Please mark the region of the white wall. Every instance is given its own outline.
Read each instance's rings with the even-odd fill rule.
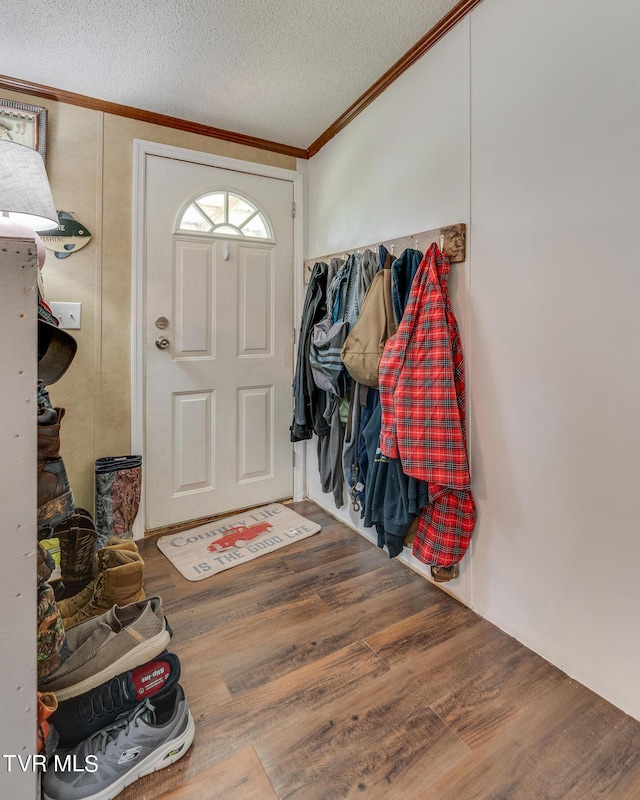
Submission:
[[[352,123],[310,160],[308,180],[308,258],[368,243],[374,244],[392,238],[459,222],[469,223],[469,170],[468,23],[466,19],[399,79]],[[360,514],[352,511],[345,493],[345,507],[336,511],[331,495],[322,494],[314,445],[307,448],[307,495],[372,540],[376,540],[375,530],[360,526]],[[469,261],[453,266],[449,281],[451,297],[464,341],[466,337]],[[447,588],[464,602],[471,604],[469,561],[461,563],[461,578]],[[429,569],[406,551],[398,558],[428,578]]]
[[[451,287],[465,350],[473,489],[480,511],[471,550],[464,559],[461,579],[447,588],[482,615],[639,720],[640,639],[638,635],[640,532],[635,504],[640,467],[640,314],[640,277],[632,233],[640,216],[640,169],[636,143],[640,120],[640,51],[633,37],[640,28],[640,6],[621,0],[603,4],[594,0],[486,0],[311,161],[309,169],[309,257],[461,220],[471,225],[468,262],[452,267]],[[309,457],[309,495],[332,509],[332,499],[319,490],[313,453]]]
[[[35,244],[33,240],[0,238],[0,339],[2,343],[0,397],[2,416],[0,423],[0,475],[2,519],[2,558],[0,562],[0,638],[3,656],[0,714],[0,796],[14,800],[32,800],[36,791],[36,777],[31,759],[23,772],[16,757],[21,756],[24,765],[36,753],[37,705],[36,620],[37,616],[36,533],[36,473],[37,301]]]

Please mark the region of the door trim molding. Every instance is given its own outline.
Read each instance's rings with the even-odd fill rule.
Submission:
[[[144,370],[145,270],[144,255],[145,251],[146,159],[149,155],[158,156],[289,181],[293,184],[293,194],[296,211],[293,221],[293,264],[294,322],[300,318],[304,285],[304,207],[304,177],[303,172],[216,155],[159,143],[135,139],[133,145],[132,228],[131,311],[131,452],[142,454],[143,479],[140,506],[142,511],[137,517],[133,527],[134,539],[143,538],[146,519],[144,489],[145,454],[144,449]],[[293,470],[293,500],[299,500],[303,498],[305,476],[304,467],[305,458],[297,456]]]

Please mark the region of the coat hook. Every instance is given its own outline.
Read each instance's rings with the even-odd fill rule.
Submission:
[[[394,253],[394,243],[391,243],[390,248],[391,255],[395,254]]]
[[[443,251],[444,251],[444,242],[445,238],[444,234],[441,234],[440,237],[440,250]]]

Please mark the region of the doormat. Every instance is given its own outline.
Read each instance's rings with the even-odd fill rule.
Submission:
[[[248,511],[181,532],[160,537],[157,541],[158,548],[188,581],[198,581],[276,550],[294,542],[308,537],[320,531],[321,526],[301,516],[283,504],[273,504]]]

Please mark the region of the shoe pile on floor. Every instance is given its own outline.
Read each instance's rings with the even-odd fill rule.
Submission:
[[[132,537],[131,526],[138,510],[140,463],[132,457],[96,461],[96,524],[88,511],[76,507],[60,452],[60,425],[65,409],[53,408],[43,382],[38,389],[38,612],[37,627],[38,681],[38,749],[49,761],[41,776],[44,800],[110,800],[131,783],[178,760],[186,753],[194,738],[194,724],[180,681],[179,657],[167,650],[172,632],[163,612],[161,597],[144,597],[144,562]]]

